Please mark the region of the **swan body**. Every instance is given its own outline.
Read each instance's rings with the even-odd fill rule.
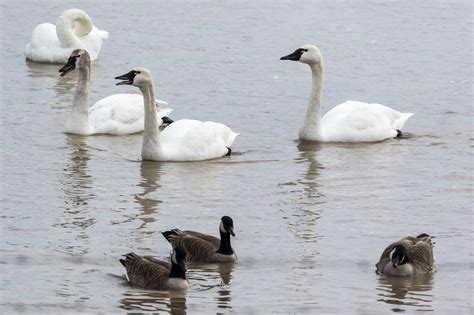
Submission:
[[[385,274],[391,276],[396,276],[400,277],[423,274],[430,273],[434,273],[436,269],[434,262],[432,237],[424,233],[415,237],[409,236],[401,239],[391,244],[385,249],[376,265],[376,272],[380,274]]]
[[[50,63],[63,63],[67,61],[71,53],[75,49],[84,49],[88,51],[93,62],[98,58],[102,45],[102,41],[108,37],[108,32],[101,30],[94,26],[91,19],[84,11],[76,9],[71,9],[63,12],[57,21],[56,25],[49,23],[42,23],[35,27],[32,33],[30,41],[27,45],[25,50],[27,59],[37,62]],[[74,33],[71,27],[75,23],[75,28]]]
[[[127,84],[138,86],[143,95],[145,111],[145,122],[142,147],[142,159],[156,161],[195,161],[212,159],[222,157],[226,155],[230,152],[230,147],[238,135],[225,125],[220,123],[210,122],[203,122],[196,120],[184,119],[174,122],[170,125],[161,133],[159,129],[161,122],[156,117],[156,108],[154,105],[154,88],[152,74],[148,69],[142,68],[137,68],[115,79],[125,80],[116,84],[119,85]]]
[[[144,112],[143,97],[138,94],[114,94],[100,100],[89,108],[90,80],[90,70],[91,66],[90,59],[88,52],[81,49],[73,50],[68,62],[60,71],[62,76],[72,71],[77,67],[79,70],[79,77],[78,84],[74,97],[72,110],[65,129],[66,133],[85,135],[100,134],[123,135],[137,133],[143,131],[144,125]],[[158,105],[157,117],[160,119],[167,116],[172,110],[168,108],[162,108],[168,104],[159,100],[155,100],[156,107]]]
[[[219,227],[220,235],[220,239],[216,237],[193,231],[183,231],[176,229],[168,231],[162,232],[162,235],[172,244],[173,248],[180,246],[186,250],[188,261],[204,262],[209,263],[216,263],[233,262],[237,260],[237,256],[231,246],[230,235],[235,236],[233,225],[233,220],[227,216],[221,217],[221,222]]]
[[[128,282],[133,286],[147,289],[160,290],[186,290],[189,286],[188,281],[185,274],[186,270],[186,253],[184,249],[178,246],[173,252],[170,263],[146,256],[139,256],[133,253],[126,254],[124,259],[119,260],[122,265],[126,268]]]
[[[396,137],[401,134],[401,130],[406,122],[413,114],[411,113],[402,113],[380,104],[359,102],[355,101],[347,101],[331,109],[322,118],[322,104],[321,104],[323,80],[323,62],[322,57],[318,48],[311,45],[304,45],[291,54],[280,58],[282,60],[289,60],[298,61],[308,64],[312,70],[313,84],[310,100],[305,117],[304,123],[299,133],[299,138],[302,140],[326,142],[374,142]]]

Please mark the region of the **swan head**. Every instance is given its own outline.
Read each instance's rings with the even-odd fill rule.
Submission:
[[[127,73],[120,76],[115,77],[116,80],[124,80],[117,83],[115,84],[118,85],[133,85],[139,87],[149,83],[149,82],[153,82],[153,78],[150,70],[147,69],[142,67],[139,67],[132,70]]]
[[[322,57],[319,48],[315,46],[311,45],[303,45],[292,53],[288,55],[281,57],[280,60],[287,60],[298,61],[309,65],[314,64],[321,64],[322,62]]]
[[[232,218],[228,216],[223,216],[221,219],[220,227],[219,227],[221,232],[224,233],[228,233],[233,236],[235,237],[233,222]]]
[[[91,67],[90,66],[91,61],[89,53],[86,50],[82,49],[75,49],[71,54],[67,62],[59,71],[61,73],[60,76],[64,76],[75,69],[78,68],[78,69]]]

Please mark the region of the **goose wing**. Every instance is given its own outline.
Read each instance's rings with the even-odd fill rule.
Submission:
[[[170,269],[166,267],[161,263],[157,263],[152,260],[146,259],[133,253],[125,254],[125,259],[120,259],[120,261],[127,271],[127,279],[131,285],[149,289],[163,289],[165,288],[169,277]]]
[[[218,249],[219,245],[216,246],[214,242],[210,242],[204,239],[182,231],[178,230],[173,230],[173,234],[169,236],[169,240],[174,248],[178,246],[182,246],[186,250],[187,256],[187,261],[211,262]]]
[[[216,237],[210,235],[204,234],[199,232],[186,230],[187,231],[182,231],[185,233],[192,236],[199,238],[208,242],[211,243],[218,248],[220,244],[220,239]]]
[[[436,269],[434,264],[433,249],[433,245],[430,240],[421,240],[414,243],[407,247],[407,254],[409,259],[411,263],[414,268],[418,269],[417,272],[434,272]]]

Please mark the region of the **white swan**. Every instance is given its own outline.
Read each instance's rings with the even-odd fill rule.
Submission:
[[[108,32],[97,29],[93,24],[91,19],[84,11],[77,9],[71,9],[63,12],[57,21],[56,25],[49,23],[40,24],[35,27],[32,33],[30,42],[26,46],[26,54],[27,58],[35,62],[52,63],[63,63],[67,61],[71,53],[75,49],[85,49],[89,52],[90,56],[93,61],[97,59],[101,49],[103,39],[108,38]],[[74,23],[75,33],[71,28]]]
[[[116,84],[118,85],[133,85],[138,87],[143,94],[145,110],[145,124],[143,136],[142,151],[142,160],[165,161],[194,161],[211,159],[225,156],[231,152],[230,147],[238,135],[225,125],[220,123],[210,122],[203,122],[196,120],[183,119],[174,122],[161,133],[158,128],[160,123],[156,116],[156,107],[154,106],[155,92],[152,74],[148,69],[142,68],[137,68],[114,79],[124,80]]]
[[[401,113],[383,105],[373,103],[372,104],[354,101],[347,101],[331,109],[321,118],[322,107],[321,101],[323,82],[323,62],[321,54],[317,47],[310,45],[304,45],[289,55],[279,58],[282,60],[289,60],[298,61],[308,64],[311,68],[313,79],[313,85],[310,100],[305,117],[304,124],[299,133],[299,139],[304,140],[326,142],[373,142],[396,137],[401,135],[401,131],[406,121],[414,114],[410,113]]]
[[[70,116],[66,124],[66,133],[85,135],[98,134],[105,134],[120,135],[131,134],[143,131],[144,125],[144,109],[142,96],[138,94],[115,94],[102,99],[89,108],[90,81],[91,63],[89,53],[81,48],[73,51],[68,61],[59,71],[64,76],[75,69],[79,69],[79,77],[76,91],[74,95],[73,104]],[[162,121],[168,123],[171,121],[166,117],[172,110],[168,108],[159,108],[158,118],[165,119]],[[155,100],[157,102],[156,106],[168,104],[166,102]]]

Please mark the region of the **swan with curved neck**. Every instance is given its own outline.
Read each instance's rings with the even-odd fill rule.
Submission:
[[[143,131],[143,122],[144,118],[143,99],[139,94],[115,94],[100,100],[89,108],[89,99],[90,91],[91,59],[87,51],[82,49],[76,49],[72,53],[67,62],[59,71],[63,77],[75,69],[78,69],[79,75],[76,91],[74,95],[72,108],[70,116],[66,124],[66,132],[68,133],[84,135],[99,134],[123,135],[137,133]],[[169,118],[165,117],[172,109],[159,107],[159,104],[167,104],[166,102],[155,100],[158,107],[157,118],[170,122]]]
[[[75,49],[86,49],[89,53],[92,61],[97,59],[101,49],[102,41],[108,37],[108,32],[97,29],[93,24],[92,19],[84,11],[77,9],[71,9],[63,12],[57,21],[56,25],[49,23],[44,23],[36,26],[32,33],[31,39],[26,48],[26,58],[36,62],[53,63],[63,63],[67,61],[71,53]],[[72,27],[74,24],[74,32]]]
[[[162,132],[160,133],[159,127],[161,123],[156,116],[156,108],[153,101],[155,97],[155,91],[152,74],[147,68],[137,68],[114,79],[123,80],[115,85],[133,85],[139,88],[143,95],[145,111],[145,118],[142,149],[141,155],[143,160],[162,161],[193,161],[213,159],[225,156],[231,152],[230,147],[238,135],[225,125],[213,122],[203,122],[196,120],[184,119],[174,122]]]
[[[318,48],[312,45],[304,45],[297,49],[292,53],[279,59],[284,60],[298,61],[309,65],[312,72],[312,78],[313,84],[308,107],[306,112],[303,126],[299,133],[299,138],[302,140],[326,142],[374,142],[396,137],[401,135],[401,130],[405,123],[413,114],[411,113],[401,113],[386,106],[373,103],[372,104],[353,101],[347,101],[333,108],[322,117],[322,99],[323,77],[324,68],[321,54]]]

